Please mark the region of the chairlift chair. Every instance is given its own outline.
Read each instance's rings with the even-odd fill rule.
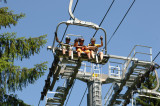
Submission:
[[[59,37],[58,34],[58,32],[60,25],[65,24],[68,26],[70,25],[74,25],[83,27],[87,27],[98,31],[98,30],[102,30],[104,33],[104,37],[105,41],[104,46],[104,50],[102,51],[105,51],[104,55],[108,54],[107,53],[107,35],[105,29],[102,29],[104,28],[98,26],[98,25],[91,22],[82,21],[76,18],[75,17],[72,12],[71,7],[72,9],[73,0],[70,0],[69,9],[69,13],[72,19],[70,20],[61,22],[57,25],[56,29],[55,34],[57,34],[57,37]],[[53,50],[53,53],[55,53],[59,55],[61,57],[63,56],[60,48],[56,47],[55,45],[56,37],[54,37],[53,43],[52,47],[49,48]],[[87,56],[86,54],[82,53],[82,60],[84,61],[88,61]],[[75,51],[73,51],[74,59],[77,59],[77,52]],[[105,58],[104,57],[104,61],[102,61],[106,63],[108,61],[108,57],[107,59]],[[76,34],[68,34],[70,35],[77,36]],[[64,37],[62,37],[60,41],[62,41]],[[95,62],[94,60],[93,62]],[[67,55],[67,52],[66,53]]]

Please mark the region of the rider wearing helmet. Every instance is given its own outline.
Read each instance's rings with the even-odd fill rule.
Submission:
[[[59,41],[56,33],[55,32],[56,41],[61,45],[62,51],[63,56],[65,56],[67,49],[69,52],[69,57],[71,57],[72,52],[72,48],[70,44],[70,39],[71,41],[70,37],[66,36],[65,41],[65,43]]]
[[[70,40],[70,36],[69,38],[67,35],[65,39],[67,44],[69,44],[71,39]]]
[[[95,44],[96,40],[93,36],[93,38],[91,38],[91,44],[88,45],[89,51],[90,49],[90,54],[93,59],[95,58],[95,54],[94,56],[95,52],[99,51],[98,50],[98,48],[103,46],[103,38],[104,37],[100,36],[101,44]],[[104,60],[103,59],[103,52],[99,52],[100,57],[100,61]]]
[[[84,41],[84,38],[78,38],[80,39],[75,39],[74,46],[75,48],[76,46],[77,55],[78,53],[78,58],[82,57],[81,56],[81,52],[82,54],[83,52],[87,54],[89,61],[90,59],[90,52],[87,48],[87,47],[83,45]],[[79,45],[78,43],[79,41]]]

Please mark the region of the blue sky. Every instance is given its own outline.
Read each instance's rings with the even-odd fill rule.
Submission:
[[[19,61],[15,63],[25,67],[33,67],[33,65],[44,61],[48,61],[48,67],[49,69],[53,60],[53,55],[51,51],[47,51],[47,46],[51,46],[53,41],[54,34],[57,24],[62,21],[67,21],[69,18],[68,10],[69,0],[26,0],[8,0],[7,4],[1,3],[0,6],[2,7],[7,6],[11,10],[12,10],[16,13],[25,13],[26,17],[20,20],[16,26],[11,28],[4,29],[3,27],[0,32],[17,32],[17,37],[22,37],[24,36],[28,38],[31,37],[36,37],[40,35],[47,34],[47,39],[48,39],[47,43],[39,55],[32,56],[29,60]],[[160,0],[136,0],[136,1],[132,8],[120,27],[111,41],[107,46],[108,54],[124,56],[128,56],[133,46],[137,44],[151,46],[153,49],[153,58],[160,50],[159,42],[160,40],[160,16],[159,12],[160,8]],[[112,0],[79,0],[77,7],[74,14],[78,19],[95,23],[99,24],[108,8]],[[107,32],[107,39],[111,36],[123,17],[125,13],[131,4],[133,0],[115,0],[115,2],[109,13],[103,23],[101,27],[103,27]],[[47,77],[48,71],[44,76],[39,79],[34,85],[30,85],[26,88],[24,88],[22,92],[17,92],[19,97],[27,103],[32,105],[37,106],[40,97],[40,93],[43,88],[45,80]],[[72,94],[68,102],[68,106],[75,106],[79,104],[84,91],[86,87],[86,84],[80,81],[76,81]],[[82,35],[85,39],[85,44],[89,44],[89,40],[93,35],[95,31],[87,28],[76,27],[70,26],[67,31],[67,34],[75,34]],[[61,26],[59,32],[59,36],[61,38],[64,31],[65,26]],[[100,42],[99,36],[104,33],[98,32],[96,36],[97,42]],[[107,84],[103,88],[103,94],[105,94],[107,90]],[[87,105],[85,96],[82,106]],[[44,106],[45,102],[46,101],[42,101],[40,106]],[[62,81],[59,81],[56,86],[58,85],[62,85]],[[155,61],[160,64],[159,58]],[[108,67],[109,66],[105,65],[104,69]],[[108,70],[103,70],[104,72],[108,72]],[[74,0],[73,7],[76,1]]]

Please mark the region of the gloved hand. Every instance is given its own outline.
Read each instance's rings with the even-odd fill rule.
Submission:
[[[103,40],[103,38],[104,37],[100,36],[100,40]]]

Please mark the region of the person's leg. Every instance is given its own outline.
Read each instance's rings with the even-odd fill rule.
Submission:
[[[91,53],[87,53],[88,59],[91,59],[90,54]]]
[[[91,49],[90,54],[93,59],[95,58],[94,53],[93,49],[92,51]]]
[[[78,50],[77,48],[78,58],[81,57],[81,52],[82,52],[80,48]]]
[[[68,57],[69,60],[73,59],[72,52],[72,50],[70,50],[68,51],[69,55],[69,59]]]
[[[62,54],[65,55],[66,51],[66,50],[65,46],[62,46]]]
[[[69,50],[69,58],[73,57],[72,54],[73,56],[72,51],[73,53],[72,47],[69,47],[68,52]]]
[[[82,56],[81,55],[81,52],[78,51],[78,57]]]
[[[71,55],[72,51],[70,49],[69,51],[69,57],[71,57]]]
[[[81,61],[81,55],[82,51],[80,51],[82,50],[78,51],[78,61]]]
[[[99,52],[100,56],[100,61],[104,60],[103,59],[103,52]]]
[[[87,54],[88,59],[91,59],[90,52],[89,50],[85,50],[87,51],[83,51]]]
[[[63,47],[62,52],[62,54],[65,55],[66,51]]]

